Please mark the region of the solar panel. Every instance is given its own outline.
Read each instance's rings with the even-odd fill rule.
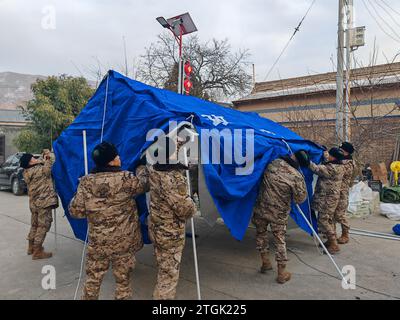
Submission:
[[[171,25],[171,29],[176,36],[179,37],[180,35],[181,29],[180,31],[180,26],[182,26],[182,35],[190,34],[191,33],[197,31],[197,29],[189,13],[185,13],[180,15],[167,19],[167,22]],[[176,23],[179,19],[181,23]]]

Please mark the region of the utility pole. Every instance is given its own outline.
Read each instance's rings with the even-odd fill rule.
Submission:
[[[344,55],[344,29],[343,25],[344,17],[344,0],[339,0],[338,25],[338,37],[337,60],[336,91],[336,132],[337,142],[340,143],[343,141],[343,103],[344,83],[343,79]]]
[[[351,100],[350,96],[351,92],[351,82],[350,84],[351,67],[352,53],[353,49],[351,45],[351,32],[353,29],[353,0],[347,0],[347,9],[346,13],[347,17],[346,40],[346,79],[345,84],[346,82],[345,117],[345,126],[344,131],[345,137],[345,141],[350,141],[351,137],[351,123],[350,116]]]

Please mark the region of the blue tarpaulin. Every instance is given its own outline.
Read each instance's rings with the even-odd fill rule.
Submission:
[[[255,113],[242,112],[193,97],[180,95],[170,91],[152,87],[126,77],[114,71],[109,71],[108,76],[102,82],[93,96],[72,124],[64,130],[54,144],[56,159],[53,170],[56,187],[66,214],[76,237],[82,240],[86,238],[87,225],[85,220],[71,218],[68,211],[68,205],[77,189],[80,177],[84,175],[84,158],[82,132],[86,129],[89,164],[89,171],[94,165],[90,156],[92,150],[100,141],[104,116],[104,140],[114,143],[119,151],[123,169],[134,171],[142,153],[152,142],[146,141],[146,135],[149,130],[157,128],[167,128],[169,121],[182,121],[190,119],[198,132],[204,129],[228,130],[249,129],[254,130],[254,169],[250,175],[236,175],[235,170],[240,164],[203,164],[205,181],[214,202],[225,224],[236,239],[242,240],[249,223],[262,175],[268,163],[280,156],[287,155],[290,149],[294,152],[301,149],[309,151],[314,162],[319,162],[322,156],[322,150],[318,145],[304,139],[290,130]],[[312,232],[295,208],[290,215],[305,232]],[[303,170],[310,196],[312,193],[312,173],[308,170]],[[142,197],[138,202],[142,223],[147,213],[146,205]],[[300,207],[316,227],[315,218],[310,215],[308,200]],[[221,154],[232,151],[224,150],[224,144],[220,144]],[[245,136],[241,142],[245,143]]]

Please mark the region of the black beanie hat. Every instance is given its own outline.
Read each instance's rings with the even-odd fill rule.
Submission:
[[[329,151],[329,155],[330,155],[340,161],[344,159],[344,155],[342,151],[338,148],[331,148]]]
[[[20,167],[24,168],[25,169],[29,167],[29,163],[33,156],[33,155],[29,153],[25,153],[21,156],[20,161]]]
[[[294,154],[298,162],[301,167],[308,167],[310,164],[310,159],[308,154],[307,151],[303,150],[300,150],[294,153]]]
[[[95,147],[92,153],[92,156],[93,160],[98,167],[103,167],[113,160],[118,156],[118,153],[116,148],[113,144],[106,142],[102,142]]]
[[[353,145],[351,143],[347,142],[343,142],[340,147],[342,149],[350,154],[351,154],[355,151]]]

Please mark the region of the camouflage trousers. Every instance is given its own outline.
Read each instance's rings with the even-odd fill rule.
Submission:
[[[334,213],[334,221],[335,225],[337,223],[341,224],[342,230],[348,230],[351,228],[350,227],[346,214],[348,206],[349,199],[349,195],[348,191],[346,192],[341,192],[340,198],[336,209]]]
[[[86,263],[86,279],[83,291],[82,300],[97,300],[99,296],[102,281],[111,264],[112,266],[113,274],[116,282],[115,297],[116,300],[125,300],[132,297],[131,278],[131,274],[136,262],[135,257],[133,252],[129,252],[116,254],[111,257],[101,257],[101,255],[93,255],[88,253]]]
[[[28,235],[26,240],[33,241],[35,245],[42,245],[45,239],[47,233],[50,229],[53,220],[52,215],[52,208],[31,208],[31,227]]]
[[[267,227],[270,225],[273,236],[275,248],[276,248],[275,257],[276,261],[283,264],[287,262],[287,256],[286,241],[285,239],[286,235],[287,225],[283,224],[278,224],[274,223],[262,218],[257,217],[253,217],[252,221],[256,227],[256,249],[263,253],[269,253],[269,244]]]
[[[334,217],[335,211],[337,207],[338,200],[334,201],[330,201],[327,199],[326,205],[321,208],[319,209],[321,210],[316,210],[318,213],[318,224],[320,231],[326,235],[326,237],[332,236],[335,235]]]
[[[153,299],[158,300],[173,300],[176,294],[176,290],[179,278],[180,266],[184,245],[185,244],[167,248],[162,248],[156,245],[154,246],[155,252],[158,268],[157,281],[156,286],[153,293]]]

